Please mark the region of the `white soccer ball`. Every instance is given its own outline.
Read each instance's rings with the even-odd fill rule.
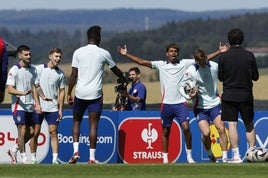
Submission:
[[[266,148],[260,147],[258,148],[257,149],[256,155],[257,161],[258,162],[263,162],[267,160],[268,156],[268,152]]]
[[[186,81],[184,86],[184,90],[187,95],[189,95],[192,90],[193,89],[197,87],[197,84],[195,80],[189,80],[187,81]]]
[[[248,162],[262,162],[267,161],[268,157],[268,152],[265,148],[261,147],[260,147],[253,149],[249,149],[246,154],[246,157],[245,157]]]
[[[246,153],[245,158],[248,162],[255,162],[257,158],[256,158],[255,154],[254,150],[255,152],[255,149],[251,150],[253,149],[248,149]]]

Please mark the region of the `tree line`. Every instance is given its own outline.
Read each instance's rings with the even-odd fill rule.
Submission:
[[[193,51],[197,48],[201,48],[208,52],[208,53],[217,50],[219,42],[227,43],[227,32],[232,28],[241,28],[245,35],[243,46],[246,47],[268,47],[268,13],[260,13],[256,14],[249,14],[234,16],[224,19],[198,19],[179,22],[171,21],[160,27],[152,30],[120,32],[109,32],[103,31],[101,46],[102,47],[110,51],[113,57],[117,63],[123,63],[128,61],[118,54],[117,50],[117,46],[126,44],[130,52],[138,56],[148,59],[156,60],[165,59],[166,46],[171,43],[178,43],[180,46],[180,58],[191,58]],[[30,46],[32,50],[33,63],[43,63],[47,60],[48,52],[52,47],[58,47],[63,49],[63,58],[62,63],[71,63],[72,55],[75,49],[86,44],[86,31],[81,31],[79,28],[74,32],[70,34],[65,29],[61,29],[46,31],[31,32],[29,29],[25,30],[18,30],[12,31],[3,26],[0,29],[0,35],[8,42],[15,46],[22,44],[26,44]],[[268,63],[267,56],[263,56],[257,59],[259,67],[268,67]]]

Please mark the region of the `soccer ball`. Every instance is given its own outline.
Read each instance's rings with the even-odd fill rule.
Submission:
[[[195,80],[189,80],[185,82],[184,89],[185,94],[189,95],[192,90],[193,89],[197,87],[197,84]]]
[[[261,147],[257,148],[256,156],[257,160],[257,162],[262,162],[266,161],[268,157],[268,153],[267,149],[263,148],[264,147]]]
[[[257,149],[248,149],[246,153],[245,159],[249,162],[255,162],[257,159],[255,154],[255,150]]]
[[[267,161],[268,157],[268,152],[265,148],[261,147],[260,147],[253,149],[249,149],[246,154],[246,157],[245,157],[248,162],[262,162]]]
[[[194,90],[192,89],[198,89],[198,85],[196,81],[194,80],[188,80],[181,86],[180,86],[179,90],[182,96],[188,100],[190,100],[193,96],[190,97],[190,93]]]

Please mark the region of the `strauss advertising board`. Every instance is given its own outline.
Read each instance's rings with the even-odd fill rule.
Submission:
[[[102,164],[111,163],[139,164],[146,163],[162,163],[162,131],[160,115],[159,111],[103,111],[99,125],[98,133],[96,157]],[[1,164],[10,164],[10,157],[5,152],[16,144],[17,138],[17,130],[12,117],[11,111],[7,109],[0,109],[0,117],[1,121],[0,130],[0,161]],[[63,114],[63,119],[60,123],[58,132],[59,146],[59,162],[66,165],[73,153],[72,124],[72,110],[65,110]],[[187,162],[186,157],[184,135],[182,130],[178,122],[174,120],[172,126],[169,143],[169,161],[172,163]],[[193,157],[196,162],[210,162],[202,143],[200,130],[192,112],[190,112],[190,125],[192,133],[192,153]],[[48,123],[44,120],[38,142],[37,158],[39,163],[51,164],[52,160],[51,141],[49,136]],[[268,111],[255,111],[255,117],[256,139],[258,147],[268,147]],[[80,142],[79,146],[80,158],[77,164],[84,164],[88,162],[89,156],[89,136],[88,138],[89,129],[87,115],[85,115],[81,127]],[[238,124],[240,151],[241,155],[244,156],[248,148],[246,140],[245,129],[242,121],[240,118]],[[211,127],[212,151],[219,160],[221,159],[221,150],[219,142],[219,136],[213,124]],[[26,151],[30,159],[29,144],[27,142],[26,147]],[[20,155],[18,152],[18,163],[21,163]],[[228,155],[231,159],[231,152],[229,149]],[[225,130],[228,134],[228,129]]]

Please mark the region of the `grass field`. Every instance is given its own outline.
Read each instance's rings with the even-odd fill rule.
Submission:
[[[188,164],[184,163],[163,165],[163,164],[116,164],[92,165],[79,164],[75,165],[69,165],[65,164],[57,165],[42,164],[34,165],[0,165],[0,178],[17,178],[15,177],[24,178],[65,178],[69,177],[80,178],[90,177],[99,178],[165,178],[213,178],[267,178],[268,174],[268,162],[264,163],[245,163],[241,164],[215,163],[206,163]]]

